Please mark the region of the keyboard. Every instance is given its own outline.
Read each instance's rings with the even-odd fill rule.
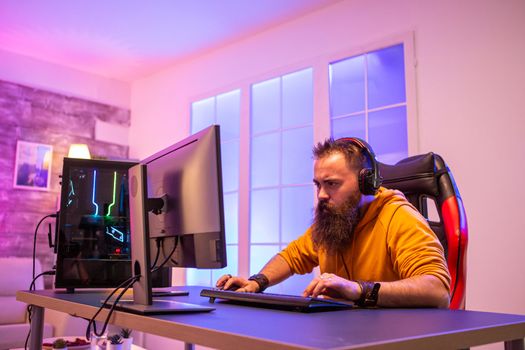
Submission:
[[[224,290],[212,288],[208,289],[203,289],[200,294],[203,297],[209,297],[212,304],[217,299],[223,299],[233,303],[259,307],[263,307],[302,312],[324,311],[342,309],[346,309],[354,307],[353,302],[344,302],[321,298],[305,297],[292,295],[265,293],[253,293],[237,292],[229,290]]]

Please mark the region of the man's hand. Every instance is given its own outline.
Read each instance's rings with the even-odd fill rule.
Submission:
[[[314,278],[305,289],[303,293],[303,297],[318,297],[318,296],[336,299],[345,299],[354,301],[360,298],[361,292],[361,287],[356,282],[347,280],[331,273],[324,273],[319,276]]]
[[[244,278],[236,276],[232,276],[231,274],[221,276],[216,283],[216,287],[226,290],[234,290],[238,292],[259,292],[259,287],[258,283],[254,281],[250,281]]]

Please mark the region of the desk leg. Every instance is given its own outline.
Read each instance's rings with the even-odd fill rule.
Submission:
[[[29,346],[29,350],[38,350],[42,348],[43,335],[44,323],[44,309],[45,308],[33,305],[32,304],[31,319]]]
[[[523,350],[525,349],[524,344],[524,339],[514,339],[516,340],[505,341],[504,345],[504,349],[507,350]]]
[[[194,344],[190,343],[186,343],[185,341],[184,346],[184,350],[194,350],[195,348],[194,349]]]

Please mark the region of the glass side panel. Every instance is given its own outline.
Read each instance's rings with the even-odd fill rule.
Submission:
[[[239,138],[240,118],[240,89],[219,95],[217,95],[217,122],[221,128],[221,141],[227,141],[227,140]]]
[[[238,244],[238,192],[226,194],[224,196],[224,208],[225,222],[226,240],[227,244]]]
[[[282,137],[283,141],[282,152],[282,184],[298,184],[311,183],[313,177],[312,158],[313,132],[313,127],[305,127],[307,128],[292,129],[283,132]]]
[[[332,138],[337,139],[343,137],[358,137],[366,140],[366,123],[364,114],[357,115],[348,117],[334,119],[331,121],[332,133]]]
[[[314,190],[313,186],[300,186],[296,187],[282,188],[281,228],[282,236],[282,242],[288,243],[300,236],[311,225],[313,216],[314,196]]]
[[[250,275],[252,275],[259,272],[262,268],[273,256],[279,252],[279,245],[252,245],[250,248]]]
[[[365,106],[365,83],[364,56],[361,55],[330,64],[329,68],[330,78],[330,101],[331,117],[343,116],[347,114],[364,110]]]
[[[403,44],[398,45],[372,52],[367,54],[368,80],[368,108],[372,108],[405,102],[406,100],[404,59]]]
[[[279,189],[267,189],[265,190],[254,190],[251,194],[251,211],[250,215],[251,229],[251,243],[279,243]]]
[[[266,186],[275,186],[279,184],[280,180],[280,169],[279,165],[280,161],[280,133],[273,133],[252,138],[251,171],[251,184],[252,188],[256,188]]]
[[[215,123],[215,97],[205,99],[192,103],[191,112],[191,133],[193,134]]]
[[[251,125],[252,129],[252,133],[256,134],[262,132],[270,131],[279,129],[281,125],[280,121],[281,111],[281,97],[280,78],[276,78],[252,85],[252,101],[251,109],[252,121]]]
[[[222,167],[223,189],[225,192],[237,190],[239,185],[239,139],[235,139],[225,142],[221,142],[221,157]]]
[[[392,164],[408,156],[407,126],[406,121],[406,106],[391,108],[379,111],[369,113],[369,142],[374,149],[377,159],[383,163]]]
[[[313,78],[312,69],[310,68],[301,71],[286,75],[282,77],[282,110],[283,120],[282,127],[286,128],[298,126],[308,125],[312,124],[313,116]]]

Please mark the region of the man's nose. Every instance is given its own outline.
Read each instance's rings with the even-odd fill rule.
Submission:
[[[318,190],[317,196],[319,200],[328,199],[329,199],[329,195],[328,194],[321,185]]]

